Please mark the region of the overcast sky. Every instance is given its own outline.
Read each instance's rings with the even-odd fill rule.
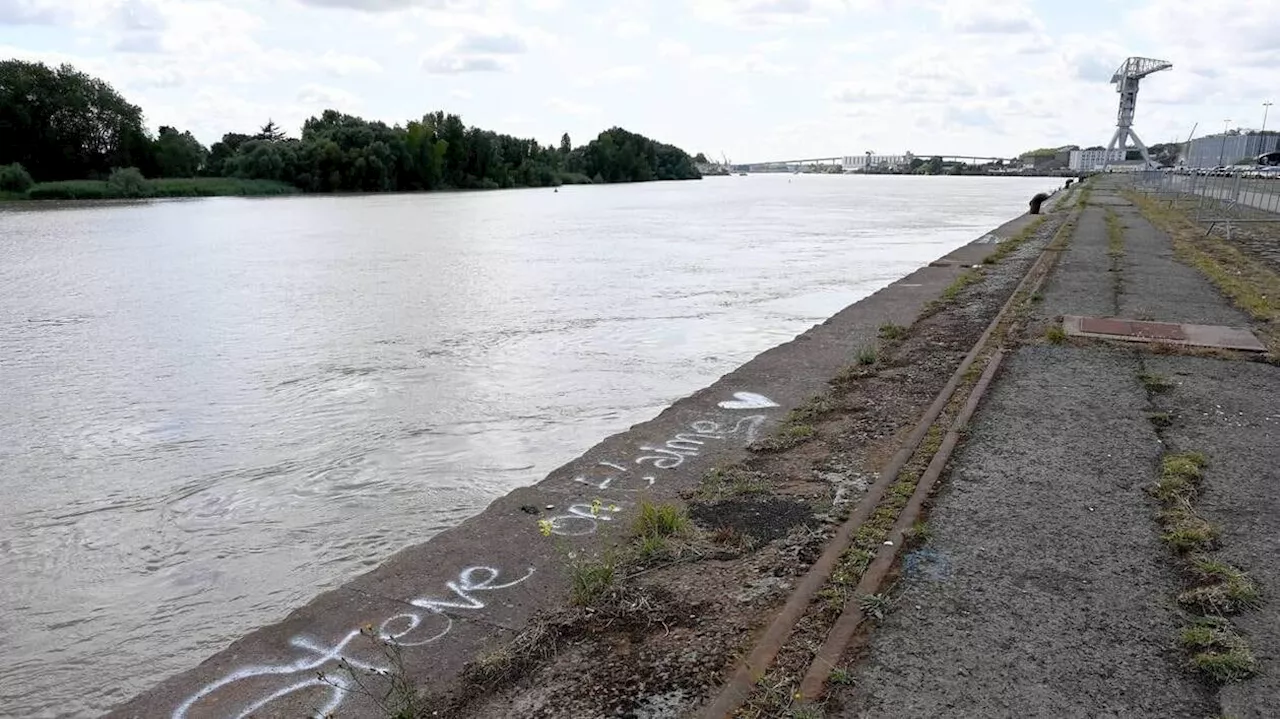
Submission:
[[[614,124],[685,148],[744,162],[863,153],[1011,154],[1048,144],[1105,144],[1114,128],[1117,96],[1107,80],[1127,55],[1170,59],[1175,68],[1144,80],[1134,126],[1148,144],[1185,137],[1197,121],[1202,135],[1231,124],[1258,127],[1280,67],[1280,0],[422,0],[0,0],[0,56],[69,63],[107,80],[144,111],[152,129],[163,123],[191,130],[207,144],[229,131],[251,131],[271,118],[296,135],[303,119],[327,107],[397,124],[439,108],[460,114],[467,123],[552,144],[567,130],[578,145]]]

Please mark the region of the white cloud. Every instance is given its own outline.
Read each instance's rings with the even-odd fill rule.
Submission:
[[[647,79],[650,75],[649,71],[644,65],[621,65],[604,69],[596,73],[582,75],[574,82],[577,87],[607,86],[621,85],[629,86],[638,81]]]
[[[516,68],[516,57],[525,54],[534,46],[545,47],[555,42],[549,34],[535,28],[530,28],[522,32],[498,30],[490,30],[456,34],[427,53],[421,60],[421,65],[428,73],[445,74],[455,74],[477,72],[508,72]]]
[[[314,60],[315,64],[325,69],[335,76],[346,77],[363,74],[377,74],[382,72],[382,66],[376,61],[368,57],[334,52],[327,49],[324,54]]]
[[[624,19],[614,23],[613,30],[615,35],[620,38],[634,38],[646,36],[650,33],[651,28],[648,22],[638,19]]]
[[[553,97],[546,102],[546,106],[551,109],[563,114],[574,115],[594,115],[600,113],[600,108],[596,106],[576,102],[557,97]]]
[[[846,0],[692,0],[691,4],[695,14],[708,22],[740,28],[753,28],[820,23],[842,14],[852,5],[864,7],[877,3],[853,3]]]
[[[503,58],[487,56],[457,56],[444,53],[436,53],[424,56],[421,64],[423,69],[429,73],[438,74],[456,74],[490,72],[509,72],[514,68],[514,64],[507,58]]]
[[[692,49],[688,44],[680,41],[666,40],[661,40],[657,46],[657,53],[659,57],[666,58],[686,58],[692,55]]]
[[[709,54],[693,56],[690,61],[690,66],[698,70],[718,72],[728,74],[737,74],[744,73],[763,76],[775,76],[789,74],[795,70],[792,66],[779,64],[758,53],[748,53],[743,55]]]
[[[956,32],[976,34],[992,34],[996,35],[1032,33],[1042,28],[1043,24],[1028,4],[1022,0],[947,0],[936,6],[948,28]]]
[[[56,6],[42,0],[0,0],[0,26],[7,25],[53,25],[65,21],[65,17]]]
[[[473,9],[478,3],[473,0],[297,0],[302,4],[321,8],[342,9],[373,13],[387,13],[417,8],[438,10]]]
[[[336,109],[348,112],[361,104],[359,97],[350,92],[340,89],[313,83],[309,83],[300,88],[296,99],[305,106],[314,108],[318,110],[327,109]]]

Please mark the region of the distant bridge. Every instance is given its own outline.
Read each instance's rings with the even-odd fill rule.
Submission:
[[[887,155],[867,154],[809,158],[740,164],[734,164],[735,169],[748,171],[758,168],[781,168],[797,169],[805,165],[826,164],[841,165],[846,169],[907,164],[913,159],[919,159],[926,162],[937,156],[945,163],[963,162],[967,164],[991,164],[997,162],[1009,163],[1017,159],[991,156],[970,156],[942,153],[931,154],[927,153],[913,153],[898,155]]]

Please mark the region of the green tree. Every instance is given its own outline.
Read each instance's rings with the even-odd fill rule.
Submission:
[[[943,159],[939,156],[933,156],[928,162],[928,174],[935,175],[942,174],[943,168]]]
[[[269,119],[268,121],[259,131],[254,137],[254,139],[262,140],[272,142],[278,142],[286,139],[285,133],[275,124],[273,120]]]
[[[161,126],[154,144],[154,155],[156,169],[159,177],[192,177],[202,170],[209,156],[209,152],[189,131],[181,133],[173,127]]]
[[[0,166],[0,192],[25,193],[34,183],[33,178],[20,163],[12,163],[7,165]]]
[[[128,102],[108,84],[65,64],[55,69],[40,63],[7,60],[0,62],[0,164],[19,162],[39,181],[103,177],[114,167],[151,164],[151,143],[144,129],[142,110]]]
[[[106,182],[107,188],[113,195],[122,197],[133,198],[144,197],[150,194],[150,186],[139,169],[135,167],[113,169]]]
[[[563,133],[560,141],[559,150],[561,154],[568,155],[573,149],[570,137],[568,133]]]

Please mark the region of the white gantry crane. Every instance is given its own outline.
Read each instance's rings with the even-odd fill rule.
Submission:
[[[1113,75],[1111,80],[1120,96],[1116,130],[1108,146],[1104,161],[1104,167],[1110,165],[1113,150],[1118,149],[1127,152],[1127,140],[1132,139],[1134,146],[1140,151],[1144,161],[1144,166],[1149,169],[1152,165],[1148,150],[1134,131],[1132,126],[1140,80],[1150,74],[1172,68],[1172,63],[1167,61],[1140,57],[1128,57]]]

